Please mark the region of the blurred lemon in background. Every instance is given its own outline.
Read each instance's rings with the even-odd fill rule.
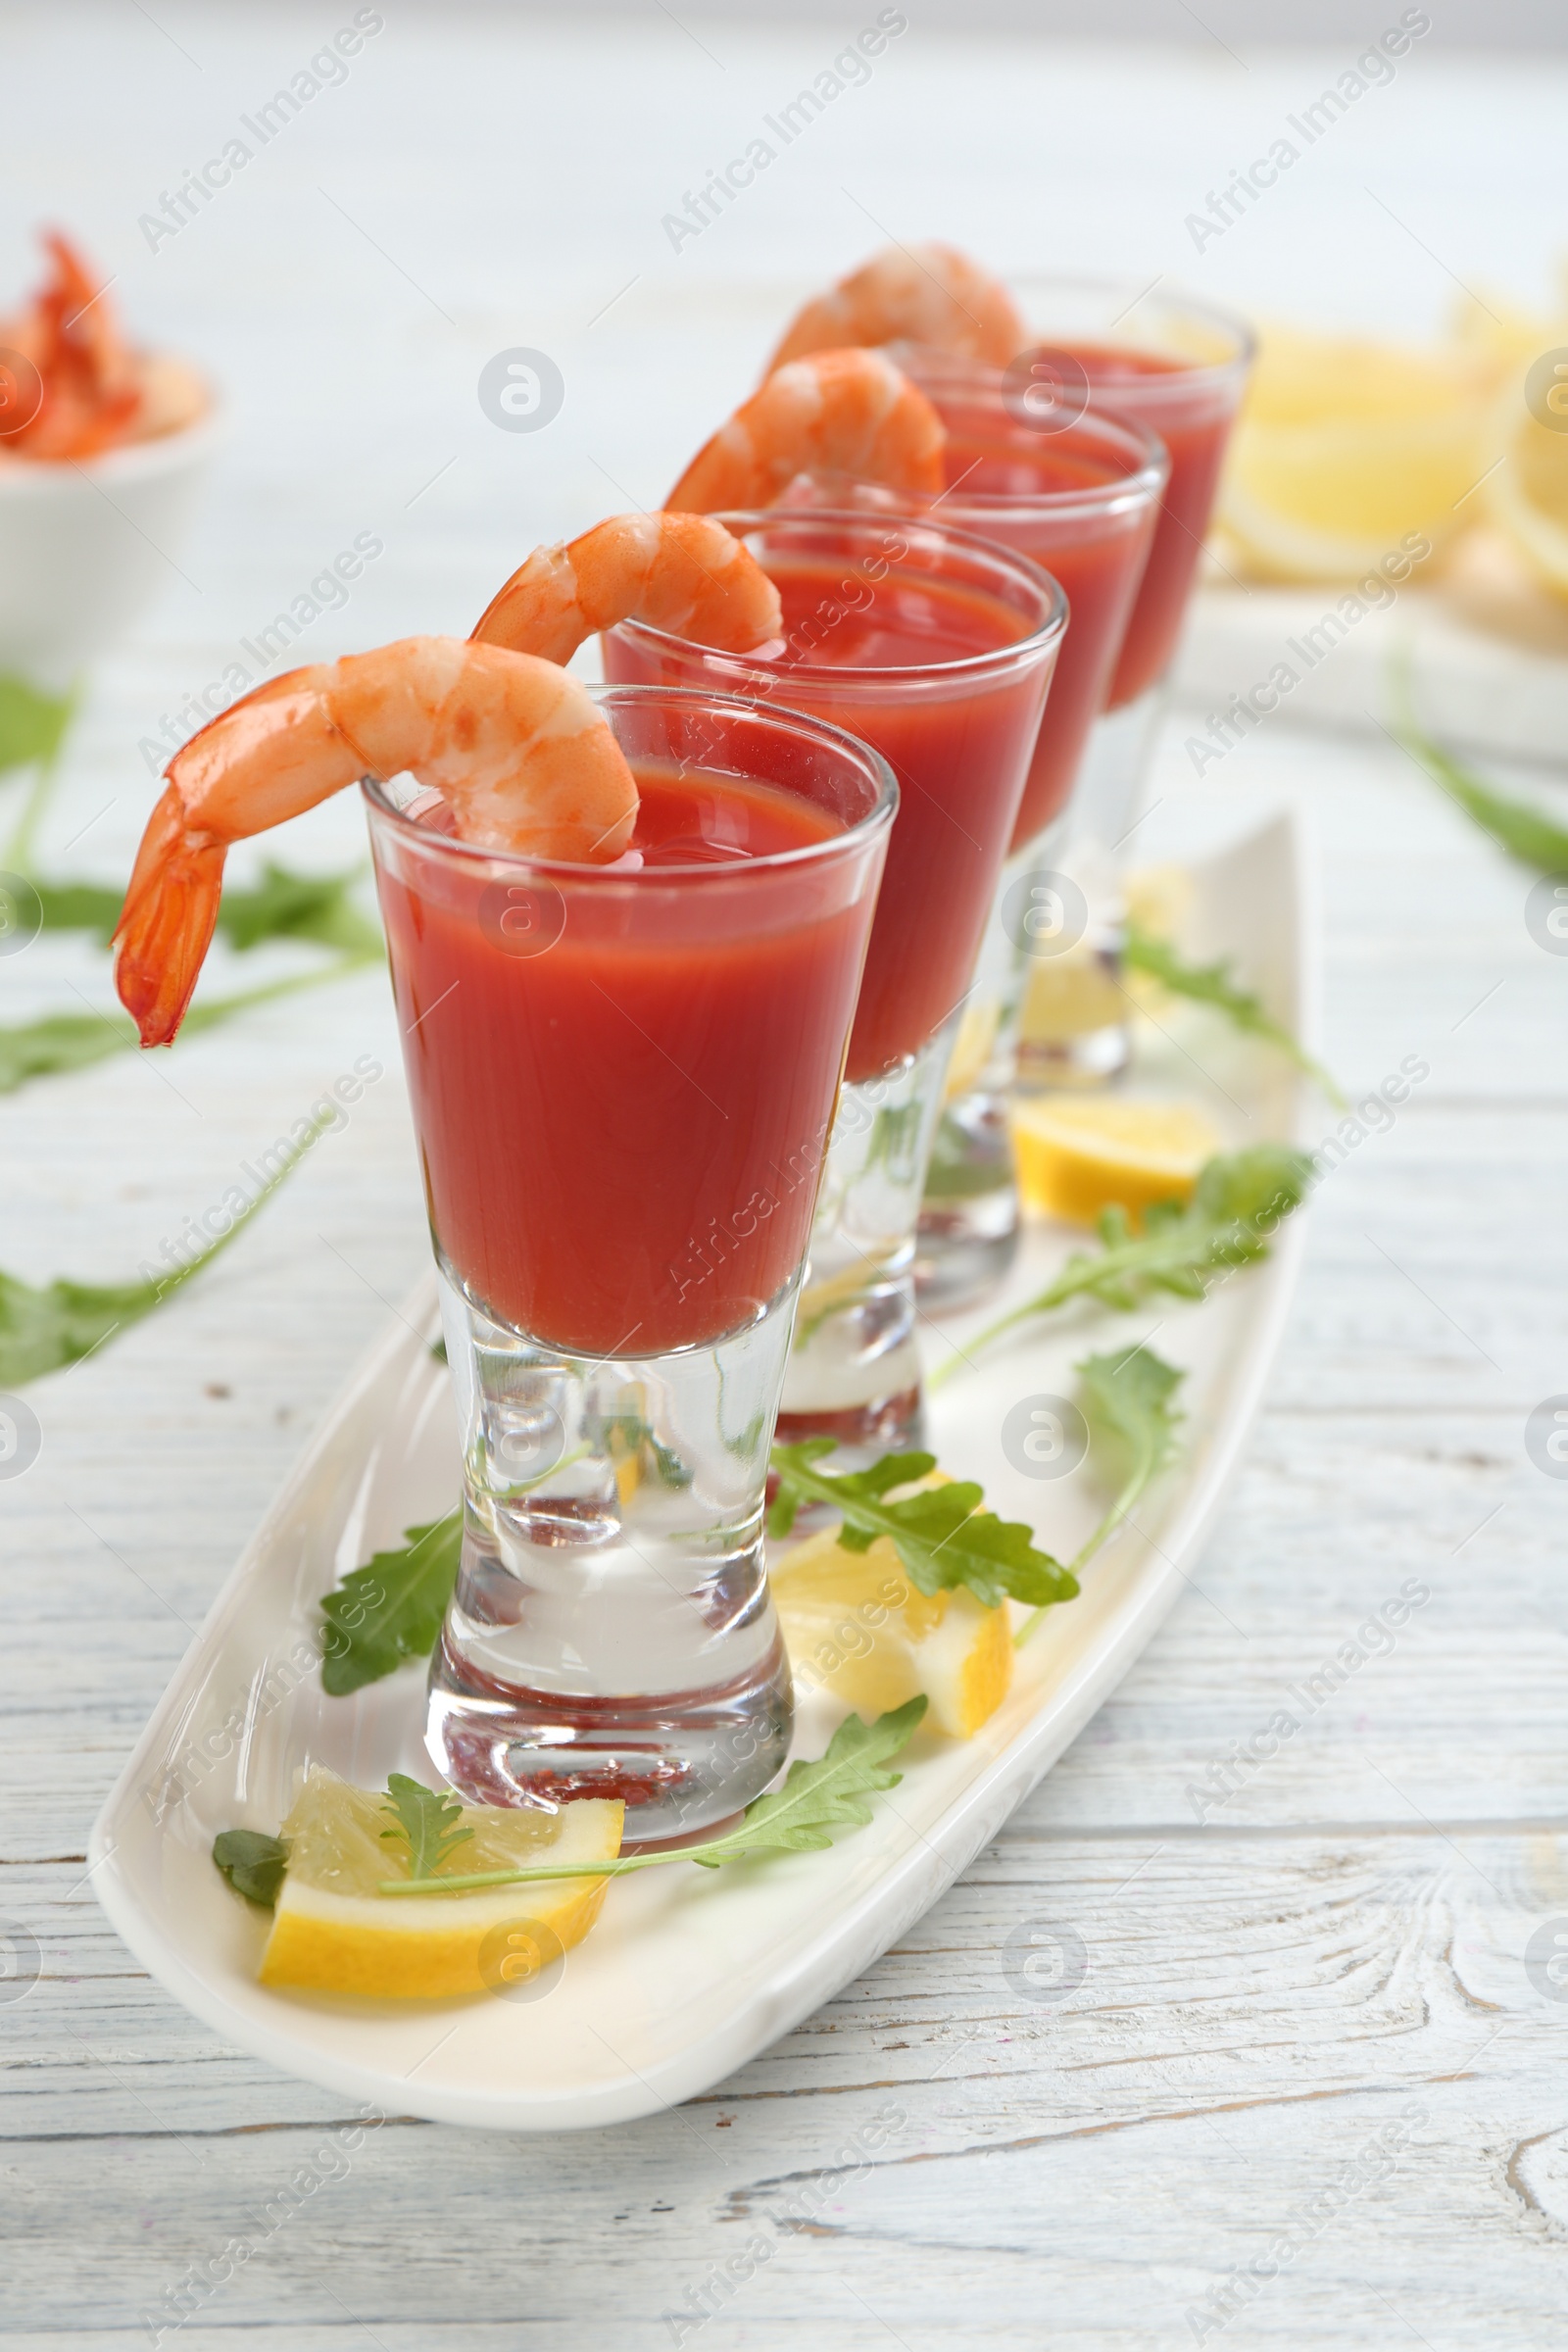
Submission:
[[[1436,549],[1467,520],[1462,504],[1485,471],[1501,357],[1461,341],[1446,349],[1423,350],[1278,327],[1262,334],[1258,362],[1233,443],[1219,506],[1219,521],[1253,572],[1278,580],[1349,580],[1365,574],[1417,533]]]

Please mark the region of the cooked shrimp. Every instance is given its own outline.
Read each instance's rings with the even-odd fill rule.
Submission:
[[[366,654],[289,672],[240,700],[190,740],[168,765],[168,785],[146,828],[115,937],[117,988],[146,1046],[171,1042],[184,1014],[216,925],[226,848],[301,813],[368,773],[385,779],[407,770],[448,801],[460,839],[499,851],[592,864],[612,860],[629,845],[639,805],[635,781],[604,713],[583,686],[551,662],[496,646],[418,636]]]
[[[216,924],[226,847],[305,811],[367,773],[383,778],[408,770],[449,803],[459,838],[485,848],[573,862],[608,863],[629,846],[639,806],[635,781],[607,720],[585,689],[560,668],[589,634],[631,616],[689,631],[725,650],[747,650],[781,630],[778,593],[743,546],[706,516],[616,516],[563,548],[538,551],[498,594],[469,641],[414,637],[372,653],[290,672],[245,696],[190,740],[167,766],[168,785],[147,825],[115,937],[120,997],[137,1020],[143,1045],[171,1042],[184,1014]]]
[[[24,311],[0,321],[0,347],[19,353],[36,371],[40,387],[37,409],[0,443],[6,454],[60,461],[85,458],[135,435],[141,403],[140,363],[121,339],[107,295],[70,241],[54,231],[44,236],[51,263],[51,275]]]
[[[847,475],[903,489],[940,490],[945,430],[934,407],[882,353],[867,349],[823,350],[777,369],[702,449],[671,493],[669,505],[699,511],[770,506],[798,474],[812,471]]]
[[[500,590],[471,633],[475,641],[522,648],[564,663],[589,635],[635,618],[725,651],[748,651],[782,632],[778,591],[740,541],[705,514],[666,512],[613,517],[568,543],[536,551]]]
[[[810,352],[854,345],[872,347],[906,339],[955,356],[1004,366],[1024,347],[1028,336],[1006,288],[958,251],[943,244],[929,243],[906,250],[891,246],[827,293],[808,302],[792,322],[769,363],[769,373]]]

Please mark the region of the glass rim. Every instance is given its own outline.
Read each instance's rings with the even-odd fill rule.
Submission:
[[[1135,388],[1140,398],[1172,399],[1208,381],[1218,381],[1237,371],[1245,372],[1256,358],[1257,332],[1242,315],[1178,286],[1164,291],[1158,298],[1172,311],[1183,312],[1225,335],[1235,347],[1226,358],[1171,369],[1165,383],[1157,376],[1140,380]],[[1160,277],[1139,287],[1137,280],[1106,274],[1032,270],[1005,271],[1004,281],[1011,291],[1035,288],[1059,288],[1065,293],[1122,295],[1131,297],[1111,325],[1115,326],[1165,283]],[[1045,337],[1039,345],[1031,343],[1024,348],[1056,348]]]
[[[625,683],[578,682],[598,705],[718,706],[720,716],[740,713],[850,756],[875,789],[875,800],[865,813],[821,840],[743,859],[627,868],[618,860],[589,864],[490,848],[417,825],[388,795],[389,778],[362,775],[359,787],[373,814],[393,820],[401,833],[421,848],[487,864],[503,864],[545,877],[554,885],[564,880],[578,886],[649,888],[667,882],[732,882],[745,875],[823,861],[858,848],[878,829],[890,826],[899,807],[900,789],[891,765],[876,749],[836,723],[786,706],[757,701],[716,688]]]
[[[1045,617],[1023,637],[988,651],[942,662],[881,665],[841,665],[805,662],[785,663],[780,657],[756,651],[733,653],[635,620],[622,620],[606,633],[737,666],[762,677],[860,691],[873,684],[885,689],[923,680],[946,683],[999,676],[1059,645],[1070,617],[1067,596],[1054,575],[1031,558],[980,534],[899,511],[876,512],[863,509],[779,507],[720,510],[712,517],[738,538],[762,528],[793,530],[840,526],[862,536],[895,520],[954,544],[962,553],[1021,581],[1045,604]]]
[[[1123,504],[1145,505],[1157,500],[1170,479],[1170,454],[1154,428],[1134,416],[1119,416],[1091,407],[1056,431],[1038,435],[1043,443],[1064,442],[1081,431],[1125,444],[1124,453],[1134,460],[1131,471],[1104,483],[1058,491],[1019,492],[964,491],[962,478],[936,496],[938,503],[952,499],[956,510],[976,509],[989,520],[1008,512],[1024,514],[1045,513],[1065,522],[1083,514],[1115,514]],[[914,347],[920,358],[906,371],[913,382],[938,404],[946,381],[960,388],[964,396],[1004,412],[1016,430],[1031,430],[1006,411],[1002,369]],[[924,370],[927,359],[939,363]]]

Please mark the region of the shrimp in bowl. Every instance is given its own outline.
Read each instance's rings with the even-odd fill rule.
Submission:
[[[740,652],[777,635],[778,595],[753,559],[718,523],[686,514],[617,516],[564,548],[539,551],[496,598],[470,640],[421,636],[287,673],[240,699],[189,741],[168,764],[165,790],[148,820],[115,936],[117,989],[145,1046],[172,1043],[189,1004],[215,928],[227,848],[302,813],[359,779],[409,773],[446,802],[457,838],[499,852],[585,864],[610,864],[628,849],[639,809],[636,783],[606,717],[587,689],[561,666],[591,632],[628,618],[684,628],[699,606],[710,641]]]

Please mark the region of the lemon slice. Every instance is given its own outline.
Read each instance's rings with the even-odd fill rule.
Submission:
[[[1492,515],[1541,578],[1559,595],[1568,595],[1568,413],[1564,413],[1559,430],[1542,423],[1525,403],[1521,378],[1505,392],[1497,412],[1496,432],[1504,456],[1487,483],[1487,496]],[[1563,347],[1568,349],[1568,329],[1556,329]]]
[[[609,1880],[550,1881],[454,1895],[388,1899],[375,1892],[379,1884],[407,1873],[407,1848],[380,1836],[392,1823],[379,1793],[356,1788],[319,1766],[312,1769],[279,1833],[289,1843],[289,1860],[259,1972],[263,1984],[400,1998],[435,1998],[504,1989],[588,1934],[602,1907]],[[617,1801],[592,1799],[569,1802],[557,1811],[466,1806],[463,1825],[475,1829],[449,1865],[452,1873],[613,1859],[619,1851],[624,1807]]]
[[[1136,1225],[1144,1209],[1157,1201],[1190,1200],[1200,1166],[1220,1148],[1220,1137],[1207,1118],[1189,1104],[1110,1098],[1047,1097],[1013,1103],[1013,1129],[1020,1190],[1025,1202],[1042,1213],[1089,1225],[1108,1203],[1121,1203]]]
[[[1128,991],[1118,975],[1114,958],[1087,941],[1080,946],[1057,956],[1040,959],[1031,966],[1021,1016],[1020,1034],[1023,1044],[1044,1047],[1058,1046],[1125,1021],[1132,1008]]]
[[[1373,569],[1418,533],[1435,547],[1468,518],[1460,503],[1485,472],[1486,425],[1496,374],[1494,360],[1474,350],[1425,351],[1277,330],[1264,337],[1256,372],[1230,450],[1218,518],[1256,571],[1275,579],[1348,579]]]
[[[968,1738],[996,1711],[1010,1686],[1014,1654],[1007,1607],[986,1608],[964,1588],[925,1596],[912,1586],[890,1538],[877,1538],[863,1555],[843,1549],[833,1529],[807,1539],[788,1553],[769,1579],[798,1688],[825,1688],[853,1709],[875,1716],[923,1692],[929,1703],[923,1727],[953,1738]]]
[[[975,995],[966,1005],[950,1059],[944,1101],[947,1104],[968,1094],[978,1082],[991,1055],[1000,1025],[1003,1006],[996,997]]]

